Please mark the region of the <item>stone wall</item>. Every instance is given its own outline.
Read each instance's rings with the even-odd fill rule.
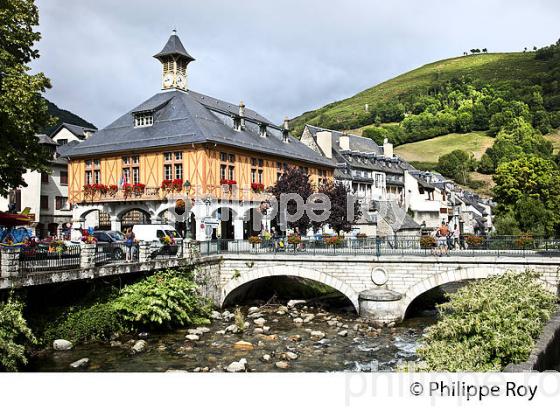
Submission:
[[[560,371],[560,309],[558,309],[544,328],[533,349],[527,361],[517,364],[510,364],[503,370],[506,372],[524,372],[553,370]]]

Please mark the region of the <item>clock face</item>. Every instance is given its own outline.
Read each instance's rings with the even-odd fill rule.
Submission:
[[[163,83],[164,87],[171,87],[173,84],[173,75],[171,74],[165,74],[163,78]]]
[[[184,75],[178,75],[176,81],[178,87],[183,88],[185,87],[186,83],[186,79]]]

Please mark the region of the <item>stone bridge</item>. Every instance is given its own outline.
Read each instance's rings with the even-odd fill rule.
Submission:
[[[201,256],[198,249],[185,241],[177,257],[153,260],[149,258],[148,244],[141,244],[139,261],[129,263],[122,262],[96,266],[91,257],[96,246],[82,245],[80,266],[74,269],[60,268],[56,271],[26,274],[18,272],[18,255],[16,250],[2,249],[0,284],[0,289],[5,289],[54,284],[79,280],[86,280],[126,274],[147,273],[162,269],[176,267],[188,267],[194,269],[202,293],[221,306],[226,305],[233,292],[242,286],[261,279],[277,276],[289,276],[309,279],[329,286],[346,296],[359,314],[379,323],[389,323],[401,320],[412,302],[419,296],[428,291],[444,284],[484,278],[511,270],[516,271],[531,269],[541,274],[542,283],[552,292],[559,294],[560,270],[560,256],[556,253],[545,255],[533,253],[522,256],[489,256],[482,253],[478,255],[438,257],[430,255],[345,255],[293,253],[278,253],[258,254],[249,252],[229,253]]]
[[[426,292],[439,286],[450,283],[483,278],[504,273],[509,270],[516,271],[531,269],[541,274],[541,280],[548,289],[558,295],[559,290],[560,257],[479,256],[475,258],[462,256],[439,257],[427,256],[349,256],[317,255],[313,256],[293,254],[260,255],[240,254],[224,254],[220,263],[219,281],[220,293],[217,302],[222,305],[227,302],[228,296],[236,289],[245,284],[264,278],[275,276],[293,276],[309,279],[332,287],[347,297],[359,314],[379,323],[389,323],[403,319],[407,309],[414,299]]]

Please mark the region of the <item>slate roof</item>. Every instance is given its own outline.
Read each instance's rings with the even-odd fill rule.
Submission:
[[[414,167],[399,158],[387,158],[383,156],[383,148],[374,141],[368,138],[346,133],[349,139],[349,150],[342,150],[339,144],[340,138],[343,134],[342,132],[323,128],[306,124],[307,128],[315,140],[318,132],[323,131],[331,132],[332,140],[333,159],[338,163],[344,163],[351,168],[355,168],[383,172],[387,174],[394,174],[403,175],[405,170],[414,170]],[[338,172],[342,179],[345,177],[344,172]],[[349,179],[356,179],[356,177],[350,177]],[[403,183],[396,183],[395,185],[400,185]]]
[[[357,151],[365,153],[374,153],[378,155],[382,155],[384,150],[371,139],[351,134],[346,134],[349,138],[349,147],[351,151]],[[306,126],[314,137],[316,137],[317,132],[324,131],[328,131],[332,133],[333,139],[333,150],[340,151],[339,142],[340,138],[343,134],[342,132],[323,128],[306,124]]]
[[[288,136],[288,144],[283,141],[282,130],[274,125],[269,120],[250,109],[245,109],[245,129],[237,132],[234,128],[234,119],[239,113],[239,106],[192,91],[171,90],[156,94],[86,140],[65,150],[63,154],[70,158],[99,155],[117,152],[139,151],[152,148],[174,147],[193,144],[214,143],[301,161],[328,167],[335,167],[334,161],[320,155],[293,137]],[[153,126],[134,127],[134,112],[152,111],[154,118]],[[267,137],[261,137],[259,131],[259,123],[267,124]]]
[[[67,123],[61,123],[50,135],[51,137],[56,135],[62,128],[66,128],[67,129],[73,134],[80,139],[85,139],[86,137],[86,132],[94,133],[98,129],[85,127]]]
[[[37,134],[36,136],[38,139],[39,144],[49,145],[53,145],[55,146],[59,144],[53,140],[48,136],[44,134]]]
[[[183,45],[181,41],[174,31],[170,37],[162,50],[153,57],[159,59],[163,57],[171,55],[180,55],[186,58],[189,62],[195,60],[186,50]]]

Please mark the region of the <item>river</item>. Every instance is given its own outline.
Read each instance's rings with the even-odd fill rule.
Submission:
[[[247,326],[242,333],[223,332],[236,321],[230,311],[214,312],[215,317],[223,316],[204,328],[191,329],[191,333],[198,333],[199,340],[188,340],[189,328],[165,332],[134,335],[123,335],[110,342],[97,342],[78,345],[68,351],[41,350],[34,353],[26,370],[43,372],[88,371],[107,372],[224,371],[232,362],[246,359],[246,371],[263,372],[277,371],[310,372],[353,371],[393,371],[404,361],[414,361],[419,340],[426,327],[435,322],[435,311],[428,311],[418,317],[407,319],[394,328],[374,329],[355,315],[347,312],[330,310],[314,307],[300,306],[289,308],[269,305],[260,307],[241,307]],[[145,351],[133,354],[131,347],[140,339],[147,341]],[[90,359],[88,365],[78,370],[69,365],[82,358]],[[260,320],[265,324],[254,324]]]

